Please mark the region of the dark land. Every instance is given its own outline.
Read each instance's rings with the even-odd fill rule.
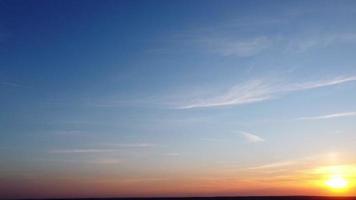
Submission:
[[[43,199],[37,199],[40,200],[356,200],[356,197],[339,197],[331,196],[333,197],[323,196],[246,196],[242,197],[174,197],[170,198],[166,197],[159,197],[153,198],[155,197],[143,198],[63,198]],[[36,199],[20,199],[23,200],[38,200]]]

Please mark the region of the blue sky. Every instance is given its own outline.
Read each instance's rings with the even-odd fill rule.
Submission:
[[[4,1],[0,3],[0,160],[0,186],[9,192],[0,193],[4,197],[103,196],[114,195],[123,196],[264,194],[259,188],[246,189],[239,187],[226,188],[225,181],[235,178],[251,181],[265,180],[268,175],[245,171],[262,169],[275,173],[277,168],[297,177],[294,167],[307,171],[322,164],[343,165],[354,168],[355,143],[356,91],[356,27],[354,21],[356,14],[355,1]],[[314,191],[279,188],[272,182],[261,187],[274,189],[271,194],[279,189],[284,194],[321,194]],[[171,183],[185,186],[187,182],[194,182],[182,191],[173,187],[162,188],[160,184]],[[84,189],[75,191],[66,188],[66,181],[72,180]],[[213,189],[205,185],[207,180],[218,180]],[[32,189],[41,186],[49,191],[41,194]],[[59,181],[63,189],[51,191]],[[113,181],[120,189],[108,187]],[[97,191],[89,191],[90,186],[98,187]]]

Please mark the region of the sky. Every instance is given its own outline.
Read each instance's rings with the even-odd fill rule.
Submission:
[[[0,198],[97,197],[275,195],[356,195],[356,58],[356,1],[279,1],[273,0],[195,1],[124,1],[96,0],[56,1],[0,0]],[[331,176],[340,176],[347,180],[349,185],[347,189],[334,191],[323,184]]]

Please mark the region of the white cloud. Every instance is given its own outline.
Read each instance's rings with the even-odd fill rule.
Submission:
[[[198,100],[194,100],[176,108],[181,109],[186,109],[208,107],[213,107],[237,105],[247,104],[259,102],[277,98],[287,93],[320,88],[330,86],[337,85],[349,82],[356,81],[356,76],[350,76],[348,77],[337,77],[333,79],[326,80],[322,80],[311,82],[306,82],[302,83],[278,85],[270,83],[260,80],[249,81],[243,84],[236,85],[224,93],[215,95],[215,96]]]
[[[291,166],[299,163],[298,162],[297,160],[289,160],[287,161],[283,161],[271,163],[262,165],[249,168],[250,169],[254,170],[261,169],[261,170],[264,169],[271,169],[284,167]]]
[[[107,165],[116,164],[120,164],[124,161],[123,160],[115,158],[106,158],[100,157],[98,158],[91,158],[71,159],[60,159],[56,158],[44,159],[39,159],[39,161],[54,162],[70,163],[74,163],[91,164]]]
[[[305,90],[318,88],[336,85],[348,82],[355,81],[356,81],[356,76],[351,76],[347,77],[337,77],[333,79],[327,80],[321,80],[313,82],[308,82],[304,83],[294,84],[289,86],[284,89],[286,91],[292,91]]]
[[[305,117],[301,117],[297,119],[299,120],[316,120],[329,119],[336,118],[347,117],[351,117],[356,116],[356,112],[344,112],[342,113],[336,113],[325,115],[315,116]]]
[[[334,33],[322,34],[318,33],[314,34],[310,34],[306,36],[302,37],[298,37],[293,39],[289,39],[289,41],[287,45],[287,50],[290,50],[298,52],[304,52],[311,49],[318,48],[325,48],[330,46],[334,44],[347,43],[356,43],[356,33]]]
[[[148,143],[121,143],[117,144],[114,143],[110,144],[104,144],[110,146],[115,146],[121,148],[148,148],[157,146],[156,144]]]
[[[240,132],[240,133],[244,138],[247,142],[254,143],[264,142],[265,140],[262,138],[258,136],[251,133],[245,132]]]
[[[66,154],[66,153],[70,154],[71,153],[99,153],[118,152],[124,150],[122,149],[141,148],[149,148],[157,146],[156,144],[146,143],[121,143],[117,144],[113,143],[106,143],[101,145],[112,147],[114,148],[105,148],[85,149],[67,149],[53,150],[49,152],[51,153]]]
[[[86,134],[86,133],[80,130],[64,130],[62,131],[55,131],[54,134],[59,135],[66,135],[64,136],[71,135],[81,135]]]
[[[65,154],[80,153],[101,153],[116,152],[120,150],[118,149],[66,149],[62,150],[53,150],[49,152],[52,153]]]
[[[263,50],[267,48],[271,45],[272,41],[266,37],[256,37],[256,38],[241,40],[210,40],[210,45],[209,45],[212,50],[224,56],[229,56],[248,57],[253,56],[259,53]]]
[[[29,87],[15,82],[11,82],[5,81],[4,82],[0,82],[0,86],[8,87],[19,88],[29,88]]]
[[[279,171],[282,169],[292,169],[298,170],[304,168],[309,168],[315,166],[328,165],[332,165],[336,163],[342,163],[342,159],[337,152],[328,152],[330,153],[325,153],[312,155],[299,158],[284,160],[277,161],[263,164],[261,165],[254,166],[247,168],[250,170],[273,171],[275,171],[273,170]]]
[[[255,81],[251,81],[241,85],[237,85],[228,90],[225,94],[203,100],[199,100],[189,104],[179,107],[181,109],[185,109],[201,107],[214,107],[219,106],[236,105],[252,103],[267,100],[272,98],[272,87],[262,81],[257,80]]]

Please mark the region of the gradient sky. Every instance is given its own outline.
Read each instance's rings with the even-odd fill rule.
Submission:
[[[0,197],[9,198],[38,197],[177,196],[244,195],[328,195],[334,194],[320,183],[337,171],[352,183],[356,176],[356,1],[183,1],[91,1],[33,1],[0,1]],[[343,194],[356,195],[353,183],[350,189]]]

